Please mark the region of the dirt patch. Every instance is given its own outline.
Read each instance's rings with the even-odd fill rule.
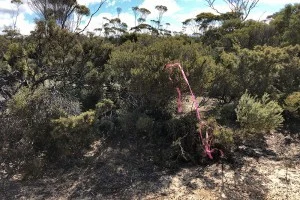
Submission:
[[[162,166],[158,164],[158,147],[149,145],[141,139],[131,138],[107,142],[107,138],[95,142],[90,150],[82,160],[68,167],[49,168],[41,178],[29,180],[20,180],[22,176],[18,175],[1,179],[0,199],[127,199],[226,199],[300,199],[300,143],[298,138],[278,133],[274,133],[265,137],[265,144],[254,147],[249,143],[238,147],[231,162],[222,161],[205,166],[186,165]]]

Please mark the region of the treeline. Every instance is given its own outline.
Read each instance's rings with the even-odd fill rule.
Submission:
[[[209,112],[203,113],[203,133],[212,132],[212,145],[229,155],[235,143],[249,137],[263,137],[262,133],[266,133],[279,127],[291,120],[299,120],[300,114],[300,31],[300,4],[288,5],[279,12],[269,17],[269,23],[243,19],[239,15],[223,16],[216,16],[202,14],[191,20],[203,21],[198,29],[202,33],[192,37],[182,34],[174,36],[134,33],[126,33],[118,37],[101,37],[91,33],[86,35],[75,33],[61,27],[53,20],[37,22],[35,30],[28,36],[17,35],[9,31],[0,36],[0,97],[1,101],[0,122],[1,163],[5,163],[9,171],[42,169],[45,164],[82,157],[84,150],[89,148],[92,141],[105,135],[113,135],[124,136],[133,134],[148,138],[149,143],[161,144],[166,150],[173,150],[172,155],[182,156],[186,159],[196,161],[203,157],[202,145],[197,130],[197,120],[193,111],[179,115],[176,112],[176,87],[180,87],[183,95],[188,95],[188,88],[178,70],[173,72],[173,83],[164,68],[167,63],[176,61],[181,63],[195,94],[203,99],[202,103],[213,100],[217,105]],[[163,159],[172,159],[166,155]],[[213,26],[216,21],[219,25]]]

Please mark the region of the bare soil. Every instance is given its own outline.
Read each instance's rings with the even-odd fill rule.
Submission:
[[[0,199],[98,199],[201,199],[289,199],[293,200],[300,199],[300,148],[299,133],[275,133],[265,136],[265,140],[247,142],[238,146],[230,160],[211,163],[204,165],[169,163],[161,166],[157,147],[149,145],[142,138],[138,141],[135,137],[110,141],[108,137],[94,142],[91,150],[86,153],[84,158],[67,166],[61,166],[49,167],[39,178],[23,179],[22,174],[17,174],[13,176],[6,176],[2,173],[0,185]],[[156,155],[152,156],[155,151]]]

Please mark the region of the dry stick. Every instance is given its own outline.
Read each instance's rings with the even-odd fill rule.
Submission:
[[[180,71],[183,77],[183,78],[188,86],[190,93],[192,97],[193,104],[195,108],[196,114],[196,116],[199,122],[200,127],[198,128],[200,138],[204,149],[204,153],[211,159],[213,159],[212,153],[216,150],[211,148],[212,139],[211,135],[208,134],[208,131],[206,131],[205,138],[203,138],[202,132],[202,128],[203,124],[201,120],[201,117],[198,104],[199,105],[193,92],[190,85],[188,80],[182,67],[180,64],[181,63],[169,63],[165,65],[165,69],[169,70],[169,72],[170,76],[172,72],[172,68],[176,67],[179,68]],[[181,93],[179,87],[176,87],[177,92],[178,94],[178,98],[177,102],[178,106],[178,112],[180,113],[182,110],[181,97]],[[170,81],[174,82],[173,81],[171,77],[169,77]],[[221,151],[220,151],[222,156],[223,156],[223,152]]]
[[[99,11],[102,6],[107,0],[102,0],[99,5],[96,11],[93,13],[92,14],[89,19],[88,23],[87,24],[81,31],[77,32],[77,34],[79,34],[83,32],[89,25],[94,15]]]

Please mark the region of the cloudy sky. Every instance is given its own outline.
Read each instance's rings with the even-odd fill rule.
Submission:
[[[176,31],[180,31],[182,27],[182,22],[186,19],[195,17],[198,14],[202,12],[215,12],[209,8],[204,0],[107,0],[107,1],[100,10],[97,16],[94,17],[88,29],[91,31],[102,26],[103,22],[103,17],[112,18],[117,17],[117,9],[119,6],[122,10],[119,18],[130,27],[134,26],[134,16],[131,8],[135,6],[142,8],[146,8],[152,12],[147,18],[148,23],[153,19],[157,19],[158,12],[154,9],[156,5],[162,5],[167,6],[168,10],[163,17],[163,24],[170,23],[169,30]],[[282,9],[286,3],[300,3],[300,0],[260,0],[256,8],[252,10],[248,18],[259,20],[263,20],[269,15]],[[27,4],[27,0],[23,0],[24,4],[20,8],[17,24],[17,26],[20,30],[22,34],[28,34],[35,28],[34,20],[37,16],[32,11]],[[0,33],[4,26],[10,26],[13,22],[13,18],[16,8],[16,7],[11,4],[11,0],[0,0]],[[92,12],[95,10],[100,0],[78,0],[78,3],[88,6]],[[223,0],[216,0],[216,7],[222,12],[228,11],[228,7]]]

